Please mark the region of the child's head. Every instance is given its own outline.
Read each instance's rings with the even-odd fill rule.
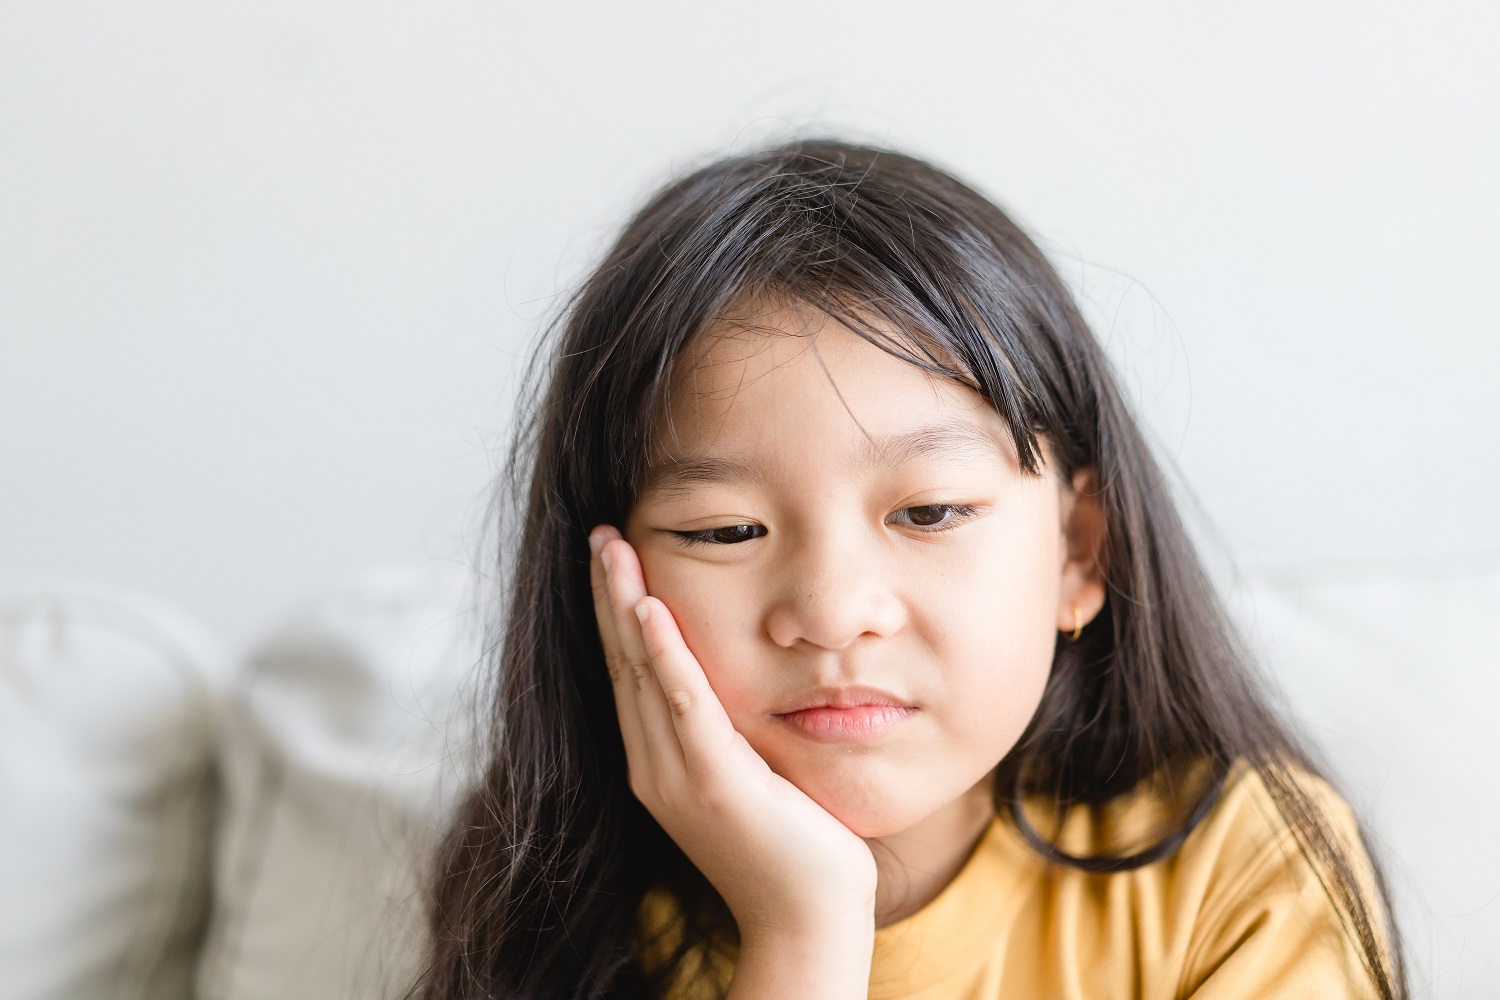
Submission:
[[[1232,762],[1254,766],[1354,921],[1367,956],[1378,952],[1346,859],[1285,767],[1312,768],[1258,691],[1103,355],[1058,277],[1035,246],[995,205],[938,168],[901,154],[831,141],[807,141],[717,161],[664,188],[638,213],[569,304],[555,339],[545,342],[507,478],[523,517],[502,524],[507,599],[498,650],[494,757],[456,824],[436,902],[437,941],[430,995],[575,995],[633,976],[630,952],[642,895],[663,886],[680,901],[689,945],[735,932],[723,902],[632,794],[590,588],[589,530],[615,524],[638,551],[649,591],[666,603],[739,732],[776,769],[854,831],[870,837],[898,832],[954,802],[1006,813],[1037,851],[1060,864],[1107,873],[1169,856],[1207,811]],[[1151,778],[1179,801],[1185,821],[1127,857],[1073,857],[1030,827],[1022,799],[1105,804]],[[857,723],[885,734],[863,742],[802,707],[828,702],[873,705]]]
[[[619,525],[640,548],[649,590],[666,601],[744,735],[798,785],[860,832],[889,832],[944,796],[958,795],[1005,758],[998,795],[1007,803],[1020,782],[1069,799],[1105,797],[1168,764],[1197,758],[1215,736],[1175,710],[1198,694],[1168,652],[1190,640],[1211,672],[1223,644],[1214,601],[1190,553],[1158,473],[1116,389],[1108,364],[1058,277],[1031,240],[991,202],[928,163],[888,151],[815,140],[716,162],[663,189],[636,217],[571,305],[537,428],[536,488],[546,489],[560,557],[567,552],[567,591],[586,595],[585,532],[597,522]],[[933,755],[933,771],[862,759],[860,747],[794,739],[770,717],[816,688],[872,685],[899,699],[954,698],[965,710],[948,719],[934,708],[902,726]],[[606,717],[610,688],[581,663],[560,680]],[[926,430],[969,435],[969,441],[915,439],[882,455],[884,438]],[[950,534],[914,522],[949,503]],[[673,532],[734,528],[697,543]],[[593,633],[584,600],[571,627]]]

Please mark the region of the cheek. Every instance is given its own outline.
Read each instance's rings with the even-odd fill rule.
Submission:
[[[921,606],[925,627],[934,635],[965,650],[988,649],[994,654],[1042,647],[1051,650],[1055,629],[1055,610],[1060,590],[1061,543],[1046,519],[998,519],[978,531],[948,558],[936,562],[928,572],[912,578],[911,603]]]
[[[739,707],[749,701],[753,651],[759,648],[753,595],[743,582],[721,568],[644,548],[638,548],[648,593],[662,600],[671,612],[688,647],[703,668],[704,673],[732,719],[737,718]]]
[[[1060,549],[1045,530],[1007,531],[1002,525],[928,583],[926,597],[912,602],[921,608],[921,627],[937,660],[952,721],[964,740],[1003,757],[1031,718],[1051,670],[1056,644],[1056,606],[1060,585]]]

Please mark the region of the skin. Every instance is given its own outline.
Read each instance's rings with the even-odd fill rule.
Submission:
[[[612,677],[634,792],[724,897],[741,930],[734,996],[864,996],[874,928],[912,915],[955,877],[993,817],[991,777],[1034,713],[1049,673],[1057,634],[1093,619],[1105,600],[1098,560],[1105,528],[1090,469],[1060,482],[1043,441],[1044,475],[1021,472],[1003,419],[979,394],[892,357],[830,318],[795,305],[776,305],[751,316],[723,320],[699,339],[677,382],[647,483],[621,532],[602,525],[591,534],[596,611]],[[870,739],[813,739],[788,710],[854,686],[876,688],[894,700],[897,720]],[[912,448],[879,450],[904,434]]]

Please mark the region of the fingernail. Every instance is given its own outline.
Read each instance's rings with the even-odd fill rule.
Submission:
[[[649,616],[649,606],[643,601],[635,605],[635,613],[639,621],[643,625],[646,623]]]
[[[604,550],[600,557],[605,571],[608,572],[612,570],[614,560],[612,551],[608,550]]]
[[[596,529],[589,534],[588,539],[592,554],[598,556],[604,543],[603,534]]]

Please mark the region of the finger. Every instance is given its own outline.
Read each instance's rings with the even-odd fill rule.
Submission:
[[[602,546],[621,536],[610,526],[598,526],[591,535],[590,581],[600,638],[614,693],[617,713],[628,762],[635,762],[635,766],[644,766],[646,762],[645,740],[637,706],[638,684],[617,639],[616,617],[610,599],[606,572],[601,556]]]
[[[732,723],[708,681],[701,665],[686,644],[669,609],[656,597],[644,597],[636,606],[637,617],[641,624],[641,637],[682,749],[685,767],[691,772],[700,772],[722,758],[724,747],[734,739],[735,733]]]
[[[683,757],[671,715],[641,634],[640,623],[634,612],[635,605],[646,596],[643,574],[633,548],[624,539],[607,542],[601,555],[611,556],[612,566],[607,576],[617,641],[624,660],[633,676],[636,690],[635,704],[652,765],[661,776],[681,772]]]
[[[621,537],[616,530],[606,525],[599,525],[590,534],[591,557],[590,566],[590,583],[601,641],[606,657],[606,663],[613,680],[618,680],[617,674],[626,666],[621,656],[616,636],[617,630],[608,592],[607,573],[602,560],[602,549],[609,541]]]

